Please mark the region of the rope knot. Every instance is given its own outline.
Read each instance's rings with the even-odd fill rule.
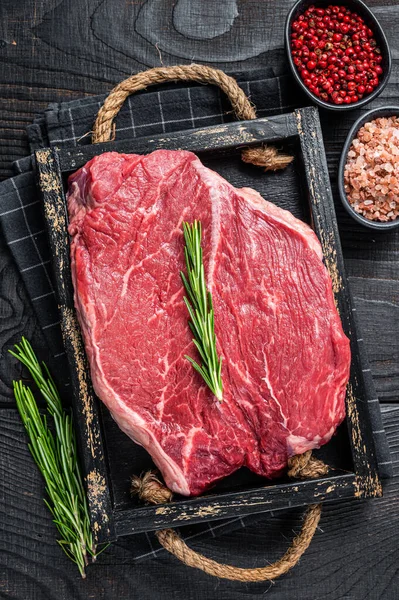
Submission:
[[[250,163],[256,166],[263,167],[265,171],[274,171],[283,169],[293,161],[293,157],[278,152],[275,147],[262,145],[262,146],[251,148],[247,148],[242,151],[241,156],[242,160],[247,163]]]
[[[163,504],[171,501],[173,494],[167,487],[162,484],[153,471],[149,471],[140,477],[133,475],[131,481],[131,491],[132,495],[138,495],[139,499],[147,503],[156,504]]]
[[[311,451],[308,451],[303,454],[297,455],[290,458],[288,462],[288,476],[291,478],[302,479],[306,479],[320,477],[328,473],[329,467],[320,460],[314,457]]]

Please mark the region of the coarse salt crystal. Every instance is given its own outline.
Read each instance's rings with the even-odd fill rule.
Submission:
[[[398,218],[399,212],[399,117],[388,117],[386,118],[378,118],[363,125],[359,130],[356,137],[352,142],[344,172],[344,187],[348,200],[356,211],[373,220],[387,221]]]

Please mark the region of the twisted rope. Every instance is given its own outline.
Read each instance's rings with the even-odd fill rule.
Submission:
[[[155,532],[160,544],[182,562],[188,566],[199,569],[213,576],[241,582],[259,582],[267,580],[271,581],[286,573],[297,564],[300,558],[309,546],[319,523],[321,512],[321,504],[309,505],[305,515],[301,531],[293,540],[290,546],[283,556],[275,562],[264,567],[254,568],[242,568],[214,561],[191,549],[187,545],[174,529],[166,529]],[[167,487],[163,485],[153,472],[148,472],[140,478],[133,475],[131,486],[131,492],[138,495],[143,502],[154,504],[163,504],[171,501],[172,493]],[[288,474],[291,478],[306,479],[326,475],[329,467],[314,457],[310,451],[300,455],[296,455],[289,460],[289,466]]]
[[[149,86],[170,81],[195,81],[201,83],[209,83],[218,86],[230,100],[234,113],[239,120],[251,120],[256,118],[256,110],[236,81],[222,71],[204,65],[192,64],[186,65],[154,68],[134,75],[118,84],[110,93],[98,113],[94,126],[92,139],[93,143],[106,142],[114,138],[115,132],[113,121],[128,96],[144,89]],[[263,167],[266,171],[284,169],[294,158],[280,153],[273,146],[261,146],[254,148],[247,148],[242,151],[242,160]]]

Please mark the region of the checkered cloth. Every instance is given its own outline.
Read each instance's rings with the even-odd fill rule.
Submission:
[[[64,391],[64,396],[68,397],[69,389],[68,367],[60,333],[59,320],[52,280],[49,251],[43,218],[33,172],[31,158],[27,157],[18,161],[14,165],[16,176],[0,184],[0,219],[5,238],[22,276],[52,356],[50,365],[58,384]],[[149,90],[128,98],[117,118],[116,137],[120,140],[224,123],[234,119],[228,101],[215,86],[166,84],[154,90]],[[32,153],[40,147],[68,144],[74,146],[92,143],[90,132],[98,110],[106,96],[101,96],[52,105],[27,128]],[[304,102],[299,92],[292,93],[292,81],[289,76],[274,77],[270,70],[235,75],[240,85],[257,108],[258,116],[265,116],[287,112]],[[378,442],[377,449],[380,469],[383,476],[390,476],[391,463],[378,403],[368,366],[364,355],[365,374],[371,395],[369,399],[374,431]],[[186,540],[194,539],[206,535],[216,536],[241,527],[262,517],[252,516],[244,519],[238,518],[184,528],[181,533]],[[136,535],[134,556],[137,560],[156,555],[162,550],[152,533]]]

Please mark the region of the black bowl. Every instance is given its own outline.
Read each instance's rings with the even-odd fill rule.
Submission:
[[[368,103],[379,95],[387,84],[391,71],[392,66],[391,55],[386,37],[379,23],[374,15],[362,0],[339,0],[335,3],[330,0],[298,0],[289,13],[286,20],[285,27],[285,46],[288,59],[291,70],[297,82],[306,94],[310,97],[313,102],[326,109],[336,111],[343,111],[352,110]],[[315,95],[305,86],[293,61],[291,53],[291,42],[290,38],[292,22],[311,5],[318,7],[326,7],[332,4],[346,7],[360,15],[364,20],[367,26],[374,32],[374,36],[379,47],[383,58],[381,65],[383,72],[379,85],[374,90],[374,91],[355,103],[338,105],[323,101]]]
[[[346,139],[341,155],[338,172],[338,186],[340,197],[344,207],[351,216],[359,223],[371,229],[385,231],[399,227],[399,220],[398,216],[394,221],[385,222],[373,221],[357,213],[352,207],[346,195],[344,188],[344,169],[347,161],[347,157],[352,141],[361,127],[367,122],[371,121],[379,117],[399,116],[399,106],[387,106],[374,109],[367,112],[356,121],[352,127]]]

